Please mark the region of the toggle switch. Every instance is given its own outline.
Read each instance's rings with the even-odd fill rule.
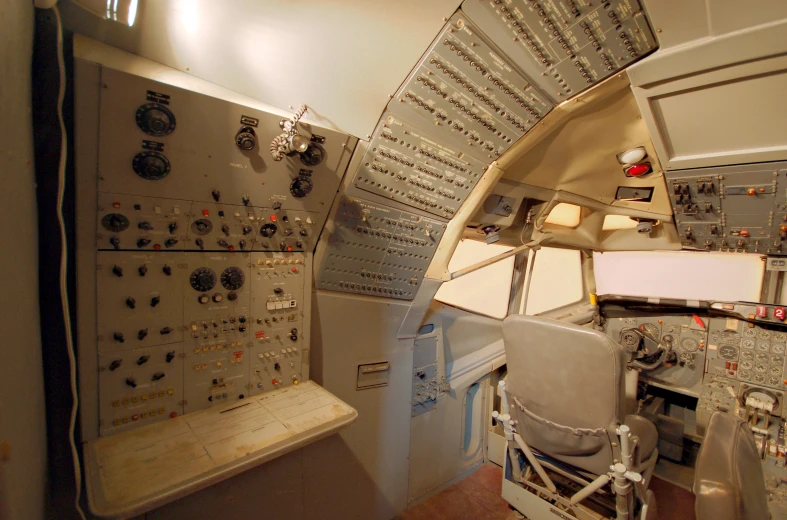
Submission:
[[[143,340],[148,334],[148,329],[142,329],[138,331],[138,336],[137,334],[138,340]]]
[[[132,297],[128,297],[125,301],[127,307],[131,309],[135,309],[136,305],[136,302],[134,298]]]
[[[162,269],[163,273],[167,276],[171,276],[172,272],[172,268],[168,265],[164,265]]]
[[[125,339],[123,334],[118,332],[115,332],[113,335],[113,339],[121,343],[124,343]]]
[[[118,277],[122,277],[123,275],[123,269],[120,267],[116,265],[114,265],[112,269],[112,273],[116,276]]]
[[[159,304],[161,299],[160,296],[153,296],[155,297],[151,298],[150,305],[151,307],[155,307]]]
[[[136,362],[137,365],[140,366],[146,363],[149,359],[149,355],[143,355],[139,357]]]
[[[122,365],[122,359],[117,359],[112,361],[108,367],[110,371],[114,371]]]
[[[147,265],[143,265],[138,268],[138,272],[140,276],[145,276],[148,271],[148,268],[145,266]]]
[[[169,224],[168,227],[170,234],[174,234],[175,232],[178,228],[178,224],[177,222],[173,222]]]

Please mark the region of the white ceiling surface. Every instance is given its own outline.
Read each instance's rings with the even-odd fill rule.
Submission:
[[[364,138],[372,132],[391,94],[396,91],[444,24],[443,17],[449,17],[458,6],[460,0],[400,0],[396,1],[348,0],[141,0],[135,26],[130,28],[88,14],[68,0],[59,3],[65,28],[180,70],[283,109],[306,103],[309,107],[307,118],[319,124]]]

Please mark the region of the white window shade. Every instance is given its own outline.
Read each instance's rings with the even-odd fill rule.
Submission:
[[[513,256],[473,272],[442,285],[435,296],[436,300],[476,313],[502,319],[507,315],[514,261]],[[453,272],[510,250],[511,247],[463,239],[459,244],[449,263],[449,271]]]
[[[759,255],[723,253],[649,251],[645,252],[611,252],[594,254],[594,271],[598,295],[606,294],[698,300],[733,301],[759,301],[765,263]]]
[[[574,303],[582,299],[584,294],[580,252],[575,250],[541,247],[535,256],[535,260],[529,292],[527,296],[527,304],[526,314],[531,315],[539,314]],[[531,251],[529,262],[533,262],[533,255]]]

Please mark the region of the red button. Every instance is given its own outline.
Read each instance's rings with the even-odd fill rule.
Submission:
[[[132,421],[137,421],[139,419],[139,415],[138,414],[134,414],[133,416],[132,414]]]
[[[729,370],[731,368],[731,364],[728,360],[726,363],[725,361],[725,369]]]
[[[298,273],[297,268],[293,267],[292,269],[291,267],[291,271],[294,273],[297,273],[297,271]]]
[[[228,249],[229,251],[233,251],[235,250],[234,246],[230,245],[229,247],[228,245]]]
[[[209,215],[209,211],[207,209],[203,209],[202,212],[203,216],[208,217]]]
[[[272,381],[271,381],[274,386],[278,385],[279,383],[278,379],[274,379],[276,378],[272,379]]]
[[[271,214],[269,218],[271,222],[276,222],[277,220],[277,218],[275,214]]]
[[[774,310],[774,318],[781,321],[785,320],[785,317],[787,317],[787,311],[782,307],[776,307]]]
[[[749,237],[749,231],[744,229],[739,232],[739,235],[743,237]]]
[[[159,251],[161,249],[161,245],[159,244],[154,244],[153,247],[154,250]]]
[[[651,172],[651,163],[643,163],[641,164],[637,164],[629,167],[624,170],[627,176],[633,177],[637,177],[642,176]]]
[[[732,363],[732,368],[733,370],[737,370],[738,368],[738,363]]]
[[[255,337],[259,339],[263,338],[265,333],[263,332],[265,331],[256,331],[255,333]]]
[[[762,318],[767,318],[768,312],[768,310],[766,306],[757,306],[756,309],[756,316]]]
[[[176,414],[178,413],[173,411],[173,412],[170,413],[170,418],[176,418],[178,414]]]
[[[292,252],[293,250],[294,249],[290,246],[288,246],[287,249],[288,252]]]
[[[120,208],[120,202],[113,202],[113,207],[116,208]]]

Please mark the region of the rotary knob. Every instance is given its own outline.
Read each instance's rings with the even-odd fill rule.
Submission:
[[[190,285],[196,290],[200,292],[204,292],[208,291],[214,287],[216,283],[216,275],[212,269],[205,267],[194,270],[190,277]]]
[[[170,163],[166,156],[160,152],[150,151],[137,153],[132,162],[132,166],[135,172],[141,177],[148,180],[160,180],[167,176],[170,172],[171,168]]]
[[[174,131],[176,123],[175,117],[168,107],[155,103],[150,103],[141,106],[137,109],[135,118],[138,126],[142,131],[152,136],[163,136],[168,135]]]
[[[227,267],[222,273],[220,278],[222,286],[228,290],[233,291],[237,290],[243,285],[245,278],[243,271],[236,267]]]
[[[309,167],[314,167],[318,165],[323,161],[325,154],[325,150],[317,143],[310,143],[306,150],[300,153],[300,158],[303,164]]]
[[[257,137],[252,127],[245,126],[240,129],[236,135],[236,144],[241,151],[250,151],[254,149],[256,144]]]
[[[295,178],[291,184],[290,189],[292,195],[297,198],[302,198],[308,195],[312,191],[313,187],[313,182],[310,177],[304,176],[301,175]]]
[[[271,223],[265,223],[260,229],[260,235],[266,238],[269,238],[276,234],[278,228],[275,224]]]

